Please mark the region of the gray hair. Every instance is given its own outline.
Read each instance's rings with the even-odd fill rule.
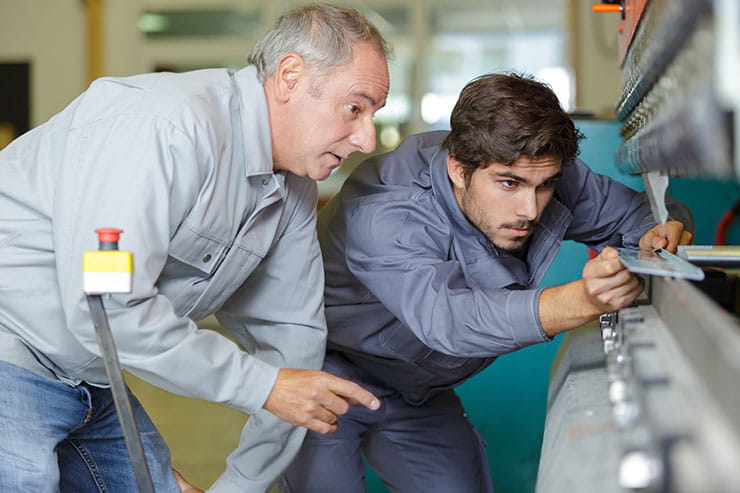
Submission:
[[[276,23],[257,43],[247,57],[248,64],[256,66],[258,79],[262,83],[270,77],[274,75],[280,58],[289,53],[295,53],[301,56],[309,67],[318,69],[314,76],[323,74],[331,68],[351,62],[354,44],[367,41],[375,43],[379,51],[387,61],[391,51],[390,47],[374,25],[357,10],[325,4],[315,4],[291,10],[280,17]]]

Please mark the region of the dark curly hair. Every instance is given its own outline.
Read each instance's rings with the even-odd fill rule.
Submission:
[[[470,179],[475,169],[487,167],[490,163],[513,164],[521,155],[536,158],[549,157],[558,159],[564,165],[572,162],[579,152],[578,144],[583,135],[576,129],[572,120],[562,108],[554,92],[545,84],[537,81],[530,76],[517,74],[488,74],[476,78],[465,86],[451,114],[451,130],[441,144],[443,148],[447,149],[452,157],[463,165],[466,181]]]

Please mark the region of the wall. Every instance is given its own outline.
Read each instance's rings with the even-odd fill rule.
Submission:
[[[16,61],[31,60],[33,64],[32,85],[32,124],[37,125],[61,109],[86,87],[86,39],[84,1],[79,0],[0,0],[0,61]],[[587,109],[601,115],[611,116],[618,92],[619,77],[616,62],[616,26],[618,14],[592,14],[590,10],[591,0],[569,0],[569,22],[572,35],[570,58],[576,73],[574,77],[577,89],[576,102],[578,108]],[[168,61],[173,61],[172,47],[163,42],[151,44],[145,50],[143,38],[136,28],[136,19],[139,13],[147,8],[180,6],[197,3],[191,0],[104,0],[103,28],[105,35],[103,73],[110,75],[126,75],[150,71],[166,51]],[[177,48],[183,59],[189,59],[194,54],[205,60],[211,60],[217,55],[220,59],[242,62],[251,45],[243,40],[227,41],[198,40]],[[224,0],[218,4],[240,4],[238,0]]]
[[[569,40],[569,54],[571,66],[574,71],[575,83],[576,109],[606,119],[614,118],[614,110],[621,91],[621,74],[618,62],[617,32],[620,14],[616,13],[596,14],[591,11],[591,6],[597,2],[590,0],[569,0],[568,27],[571,34]]]
[[[35,126],[47,120],[79,95],[87,87],[86,14],[83,0],[0,0],[0,63],[31,61],[31,125]],[[173,46],[165,41],[147,44],[135,24],[139,13],[149,8],[181,6],[187,4],[189,0],[103,0],[103,75],[122,76],[151,71],[159,62],[192,61],[194,56],[206,62],[217,60],[242,64],[252,44],[249,40],[195,40]],[[224,1],[226,5],[239,1]]]
[[[85,23],[83,3],[79,0],[0,0],[0,62],[31,62],[31,124],[36,125],[63,108],[85,87]]]

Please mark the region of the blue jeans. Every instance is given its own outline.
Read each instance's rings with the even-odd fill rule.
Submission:
[[[38,375],[18,366],[0,360],[0,491],[45,493],[50,492],[136,492],[137,488],[110,390],[82,384],[74,387]],[[169,449],[137,399],[129,393],[156,492],[179,492],[171,467]]]
[[[332,434],[324,435],[309,431],[300,451],[282,479],[281,493],[359,493],[367,491],[364,479],[365,459],[391,491],[403,493],[418,492],[491,493],[493,489],[483,439],[467,418],[458,397],[453,390],[442,391],[420,406],[411,406],[397,393],[362,382],[362,375],[354,371],[351,364],[329,353],[324,364],[325,371],[356,381],[375,393],[382,401],[381,409],[373,412],[359,405],[352,406],[347,414],[338,417],[338,431]]]

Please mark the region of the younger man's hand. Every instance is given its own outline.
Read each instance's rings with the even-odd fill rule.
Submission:
[[[639,241],[639,247],[643,249],[650,249],[654,250],[662,248],[672,253],[676,254],[678,245],[687,245],[692,243],[693,235],[684,229],[684,225],[678,221],[669,221],[664,225],[658,225],[647,231]]]
[[[630,305],[639,295],[643,289],[643,280],[626,269],[618,257],[618,253],[614,248],[606,247],[597,257],[587,262],[583,270],[583,278],[587,296],[591,299],[591,303],[596,307],[598,312],[603,313],[615,311]]]

